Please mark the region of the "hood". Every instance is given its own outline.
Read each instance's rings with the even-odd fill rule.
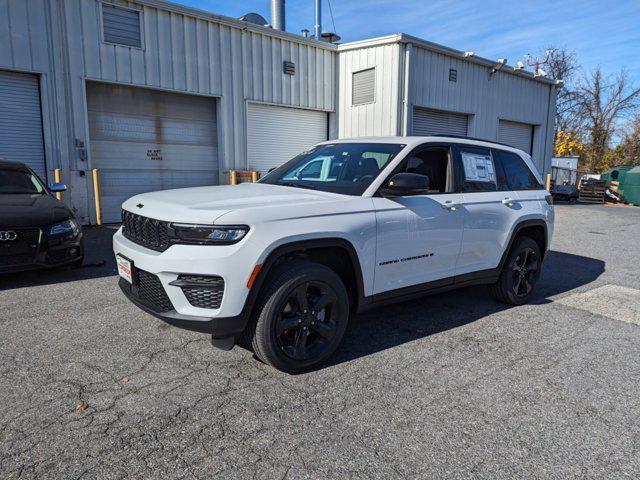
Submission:
[[[49,195],[45,194],[0,194],[0,226],[15,227],[41,227],[53,224],[73,217],[72,212],[61,202]]]
[[[227,185],[223,186],[197,187],[183,189],[167,190],[142,194],[133,197],[123,203],[123,208],[131,212],[160,220],[176,222],[212,224],[221,216],[233,211],[261,207],[271,207],[280,208],[284,211],[293,205],[299,206],[306,203],[329,202],[343,197],[342,195],[283,186],[255,183],[247,183],[234,186]]]

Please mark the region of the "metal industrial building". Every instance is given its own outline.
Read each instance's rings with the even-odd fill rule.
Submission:
[[[448,133],[498,140],[529,151],[543,172],[550,169],[555,101],[554,81],[402,34],[338,45],[158,0],[6,0],[0,3],[0,157],[23,161],[50,182],[57,167],[69,189],[64,198],[86,224],[96,222],[90,169],[99,168],[104,222],[119,221],[120,203],[131,195],[145,191],[190,186],[226,183],[230,169],[266,171],[319,141],[338,137]]]

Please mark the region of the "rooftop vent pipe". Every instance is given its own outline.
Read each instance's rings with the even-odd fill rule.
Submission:
[[[285,0],[271,0],[270,4],[270,8],[271,24],[274,29],[285,31],[286,30],[285,19]]]
[[[314,31],[314,36],[316,40],[321,40],[322,30],[322,0],[315,0]]]

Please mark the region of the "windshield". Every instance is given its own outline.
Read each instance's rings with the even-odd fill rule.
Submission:
[[[40,194],[44,192],[44,188],[36,176],[29,171],[10,169],[0,169],[0,194]]]
[[[362,194],[387,164],[406,146],[401,144],[365,143],[335,143],[337,144],[320,145],[309,151],[303,153],[271,172],[261,179],[260,183],[290,186],[358,196]]]

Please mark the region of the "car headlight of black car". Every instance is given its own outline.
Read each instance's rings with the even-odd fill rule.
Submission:
[[[210,226],[202,225],[180,224],[173,223],[171,226],[175,235],[174,240],[177,243],[183,243],[203,245],[216,244],[232,244],[237,242],[244,238],[250,228],[244,225],[232,226]]]
[[[49,227],[48,235],[53,236],[67,236],[74,237],[78,235],[80,231],[80,227],[76,220],[72,219],[67,219],[67,220],[57,223]]]

